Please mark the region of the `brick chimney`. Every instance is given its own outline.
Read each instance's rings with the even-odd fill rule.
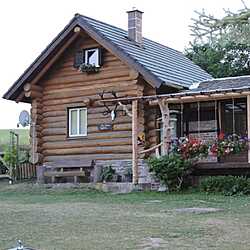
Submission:
[[[142,16],[143,12],[137,9],[133,8],[133,10],[129,11],[127,11],[128,15],[128,37],[131,41],[132,40],[139,44],[137,45],[142,45]]]

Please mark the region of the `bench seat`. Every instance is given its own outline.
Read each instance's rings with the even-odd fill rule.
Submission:
[[[94,166],[95,162],[92,160],[66,160],[62,161],[58,161],[50,163],[47,163],[45,166],[44,177],[50,177],[53,184],[56,180],[56,178],[70,177],[74,177],[74,183],[78,182],[78,177],[84,177],[86,176],[86,172],[95,167]]]

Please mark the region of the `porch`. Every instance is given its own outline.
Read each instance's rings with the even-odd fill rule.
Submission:
[[[168,154],[171,146],[172,140],[186,137],[200,139],[206,144],[210,144],[218,139],[218,136],[222,133],[226,135],[236,135],[246,138],[247,144],[247,149],[239,154],[231,154],[227,156],[218,156],[211,154],[205,159],[203,159],[195,166],[194,175],[225,175],[229,174],[242,175],[248,175],[250,168],[250,152],[248,144],[250,133],[250,87],[248,82],[248,78],[240,78],[240,82],[243,79],[242,87],[237,81],[239,78],[236,78],[236,85],[232,84],[234,80],[225,78],[221,81],[227,81],[222,86],[218,84],[218,79],[210,82],[205,82],[206,88],[202,82],[197,89],[170,94],[113,99],[108,100],[114,102],[132,103],[132,129],[133,155],[132,159],[133,171],[133,184],[138,183],[138,161],[144,154],[159,155],[163,155]],[[140,112],[139,108],[146,103],[151,106],[155,106],[159,110],[158,125],[158,144],[152,146],[141,151],[138,146],[138,133],[139,129],[138,116]],[[213,81],[217,81],[216,85]]]

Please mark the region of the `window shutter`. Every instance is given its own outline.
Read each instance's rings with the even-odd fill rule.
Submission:
[[[80,51],[76,52],[74,59],[74,68],[79,68],[79,66],[85,62],[85,58],[84,60],[85,54],[83,49],[82,51]]]
[[[98,57],[99,62],[99,66],[102,66],[103,65],[103,61],[104,57],[103,58],[104,54],[104,49],[102,48],[98,48],[98,53],[99,59]]]

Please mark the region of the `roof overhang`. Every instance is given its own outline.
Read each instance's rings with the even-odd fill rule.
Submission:
[[[132,97],[128,97],[113,99],[106,99],[105,102],[123,102],[121,101],[129,102],[134,100],[151,101],[155,101],[160,99],[164,99],[169,103],[188,103],[200,101],[208,101],[220,99],[236,98],[247,97],[245,96],[250,96],[250,86],[244,86],[246,87],[234,88],[223,89],[215,90],[209,90],[207,91],[201,90],[185,91],[176,93],[168,94],[156,95],[148,96]]]

